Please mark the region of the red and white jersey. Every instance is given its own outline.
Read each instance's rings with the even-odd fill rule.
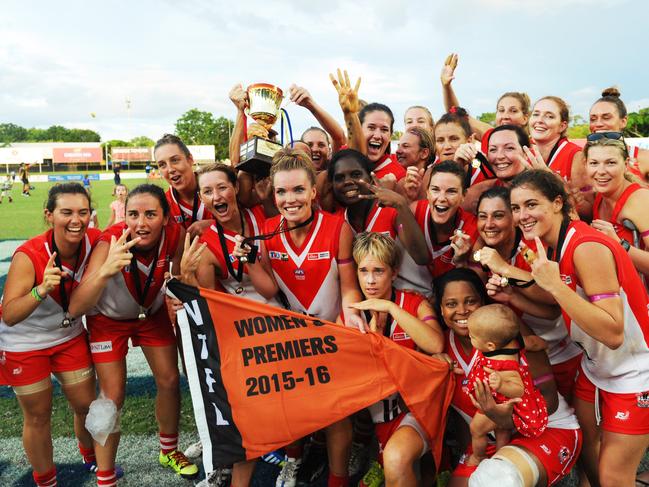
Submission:
[[[489,138],[491,134],[494,130],[494,128],[490,128],[483,133],[480,144],[481,151],[484,155],[488,154],[488,148]]]
[[[56,286],[27,318],[11,327],[6,325],[4,321],[0,319],[0,350],[16,352],[21,352],[44,349],[64,343],[77,336],[83,332],[83,324],[81,319],[72,319],[71,326],[62,328],[61,324],[65,317],[60,296],[60,286]],[[42,234],[29,240],[16,249],[15,253],[23,253],[28,257],[34,267],[35,275],[34,287],[41,284],[45,268],[52,254],[52,229]],[[67,277],[62,281],[66,291],[68,302],[74,289],[79,283],[86,267],[93,243],[98,239],[101,232],[96,229],[88,229],[81,244],[76,273],[74,269],[74,263],[62,263],[62,270]]]
[[[459,340],[452,330],[448,330],[445,334],[445,351],[453,361],[457,362],[458,366],[464,371],[464,375],[456,377],[455,391],[452,400],[451,405],[460,415],[466,421],[468,425],[477,411],[468,395],[468,378],[474,365],[477,360],[478,351],[473,348],[469,354],[465,353]],[[557,410],[548,417],[548,428],[567,429],[579,429],[579,424],[574,414],[574,410],[569,406],[561,394],[557,393],[558,397],[558,405]]]
[[[170,221],[163,229],[157,250],[152,250],[147,256],[142,256],[135,252],[140,289],[144,291],[147,276],[153,271],[152,280],[143,304],[148,316],[153,315],[164,303],[164,273],[169,270],[169,264],[173,259],[179,245],[180,227]],[[136,320],[140,312],[140,307],[136,284],[129,264],[108,281],[96,305],[87,315],[93,315],[100,314],[108,318],[116,320]],[[123,222],[107,228],[98,240],[110,243],[111,237],[119,238],[127,227]]]
[[[364,223],[364,228],[360,231],[374,232],[395,238],[397,237],[397,226],[396,222],[398,213],[396,209],[389,207],[381,207],[377,204],[373,204],[369,211]],[[358,233],[351,224],[348,217],[348,209],[340,207],[334,214],[343,217],[349,224],[355,236]]]
[[[589,336],[570,316],[563,312],[568,330],[572,338],[584,351],[582,362],[582,367],[587,378],[598,387],[608,392],[621,393],[632,393],[646,390],[649,383],[649,337],[649,298],[640,278],[629,256],[617,242],[582,222],[576,221],[570,223],[558,258],[562,281],[584,298],[588,299],[578,279],[574,265],[574,252],[580,244],[588,242],[597,242],[607,247],[614,256],[619,284],[619,293],[624,309],[624,339],[622,345],[614,350]]]
[[[368,407],[374,423],[379,423],[388,422],[396,418],[402,411],[399,405],[398,393],[395,393],[380,401],[379,401]],[[394,290],[394,302],[402,309],[416,317],[418,316],[418,309],[421,303],[425,298],[421,295],[417,293],[406,291]],[[384,329],[384,335],[400,345],[413,350],[416,350],[416,345],[412,339],[399,325],[392,317],[386,325]]]
[[[624,239],[633,245],[634,241],[634,236],[633,231],[624,227],[620,222],[620,213],[631,195],[637,191],[645,188],[637,183],[632,183],[625,189],[616,202],[611,217],[606,220],[612,224],[617,235],[620,239]],[[603,198],[601,193],[596,193],[595,200],[593,206],[593,219],[602,219],[600,212],[600,208]],[[644,249],[644,244],[642,244],[640,248]]]
[[[205,242],[219,263],[221,274],[217,277],[225,292],[275,306],[281,306],[279,302],[275,299],[268,300],[257,292],[249,276],[245,265],[243,270],[241,283],[229,274],[226,262],[226,257],[231,263],[233,270],[237,272],[241,263],[233,254],[235,243],[235,233],[222,227],[225,242],[227,250],[227,256],[224,255],[216,225],[212,225],[209,229],[204,232],[200,238],[200,242]],[[240,209],[249,231],[253,236],[262,234],[265,221],[265,216],[262,207],[258,205],[250,209]],[[244,292],[236,293],[237,288],[242,288]],[[259,245],[259,241],[255,241],[255,245]]]
[[[304,242],[299,248],[294,244],[289,232],[281,233],[266,241],[266,247],[275,278],[280,288],[286,296],[292,310],[334,322],[341,311],[341,295],[337,260],[341,230],[345,223],[342,218],[319,210],[314,210],[314,218]],[[271,233],[277,228],[283,216],[279,215],[266,221],[264,233]]]
[[[166,192],[166,197],[170,207],[170,220],[178,224],[182,224],[186,230],[190,225],[196,221],[205,220],[213,220],[211,213],[206,209],[197,192],[196,197],[196,219],[193,218],[194,210],[194,203],[189,204],[181,200],[177,193],[170,187]]]
[[[639,178],[639,179],[644,180],[645,178],[640,169],[638,163],[638,159],[640,152],[641,148],[637,146],[627,145],[627,150],[629,155],[628,166],[628,170],[633,174]]]
[[[392,154],[386,154],[376,165],[373,171],[377,179],[381,179],[388,174],[393,174],[396,178],[397,182],[402,179],[406,176],[406,170],[398,163],[396,159],[396,155]]]
[[[544,339],[548,345],[547,352],[550,362],[553,365],[565,362],[581,354],[581,350],[570,338],[562,313],[555,319],[551,319],[543,318],[521,312],[520,317],[534,332],[538,336]],[[522,238],[510,260],[511,265],[529,272],[532,270],[523,257],[522,250],[528,248],[536,253],[536,243]]]
[[[429,204],[427,200],[418,200],[415,212],[415,218],[423,233],[428,247],[430,257],[430,261],[428,265],[431,275],[435,278],[456,267],[452,263],[453,252],[450,241],[438,243],[431,227],[432,221]],[[455,216],[454,230],[460,230],[471,238],[471,247],[478,237],[477,225],[477,220],[474,215],[465,211],[459,207]]]
[[[570,181],[571,177],[573,160],[576,154],[583,149],[579,146],[571,142],[566,138],[561,138],[552,150],[549,160],[545,162],[549,168],[559,175],[566,181]]]

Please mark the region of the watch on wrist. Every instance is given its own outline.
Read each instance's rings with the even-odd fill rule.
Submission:
[[[626,252],[629,252],[631,245],[626,239],[621,239],[620,242],[620,244]]]

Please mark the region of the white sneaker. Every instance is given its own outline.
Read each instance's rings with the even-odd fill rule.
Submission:
[[[232,467],[220,467],[215,470],[209,473],[205,479],[198,483],[195,487],[230,487],[232,479]]]
[[[297,483],[297,477],[298,473],[302,460],[293,458],[285,457],[285,463],[280,472],[276,480],[276,487],[295,487]]]
[[[203,450],[202,443],[199,441],[195,443],[190,445],[184,452],[185,456],[190,459],[195,459],[199,458],[202,454]]]

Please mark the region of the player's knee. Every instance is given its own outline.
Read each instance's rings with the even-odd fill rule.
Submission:
[[[391,445],[388,443],[383,453],[384,469],[386,479],[397,479],[403,477],[408,470],[411,470],[414,460],[408,453],[401,448]]]
[[[176,368],[162,374],[158,374],[155,378],[156,386],[159,391],[171,392],[179,390],[179,373],[177,368]]]

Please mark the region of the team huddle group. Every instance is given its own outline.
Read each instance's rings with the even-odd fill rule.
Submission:
[[[78,183],[52,185],[44,208],[49,230],[16,248],[6,281],[0,325],[0,384],[12,386],[24,416],[23,441],[36,486],[57,486],[50,428],[53,373],[74,412],[74,428],[84,466],[97,475],[97,486],[114,486],[125,472],[115,464],[120,435],[120,412],[124,403],[128,342],[141,347],[155,380],[161,463],[185,478],[195,478],[199,469],[179,450],[179,374],[175,316],[182,304],[165,296],[165,282],[171,275],[186,283],[272,304],[375,334],[448,363],[456,378],[443,461],[435,466],[430,455],[430,439],[396,394],[313,435],[306,457],[302,440],[264,458],[280,465],[277,487],[313,480],[306,462],[319,447],[328,463],[328,486],[348,486],[350,477],[362,476],[362,486],[431,485],[441,471],[452,471],[447,485],[543,486],[556,484],[578,465],[581,486],[634,486],[645,481],[637,471],[649,444],[649,300],[644,275],[649,273],[649,188],[649,152],[625,143],[626,109],[616,89],[607,89],[590,109],[590,133],[583,148],[565,138],[570,115],[565,101],[551,95],[531,103],[526,93],[507,92],[497,101],[495,128],[473,118],[460,106],[452,86],[458,56],[447,57],[441,76],[446,112],[435,122],[425,106],[409,107],[395,155],[390,150],[395,116],[386,105],[362,101],[345,71],[331,77],[345,120],[344,129],[302,87],[290,87],[290,100],[310,111],[321,126],[307,129],[300,140],[275,153],[268,178],[237,170],[240,143],[253,136],[273,138],[271,127],[246,123],[247,93],[239,86],[229,92],[238,114],[230,145],[230,162],[197,167],[181,138],[165,134],[153,149],[158,170],[170,189],[143,183],[129,190],[117,222],[102,231],[90,227],[90,194]],[[200,485],[250,485],[256,462],[248,461],[210,471]],[[114,420],[105,438],[93,439],[89,431],[98,382],[100,398],[115,405]],[[378,440],[377,461],[366,460],[372,442]]]

